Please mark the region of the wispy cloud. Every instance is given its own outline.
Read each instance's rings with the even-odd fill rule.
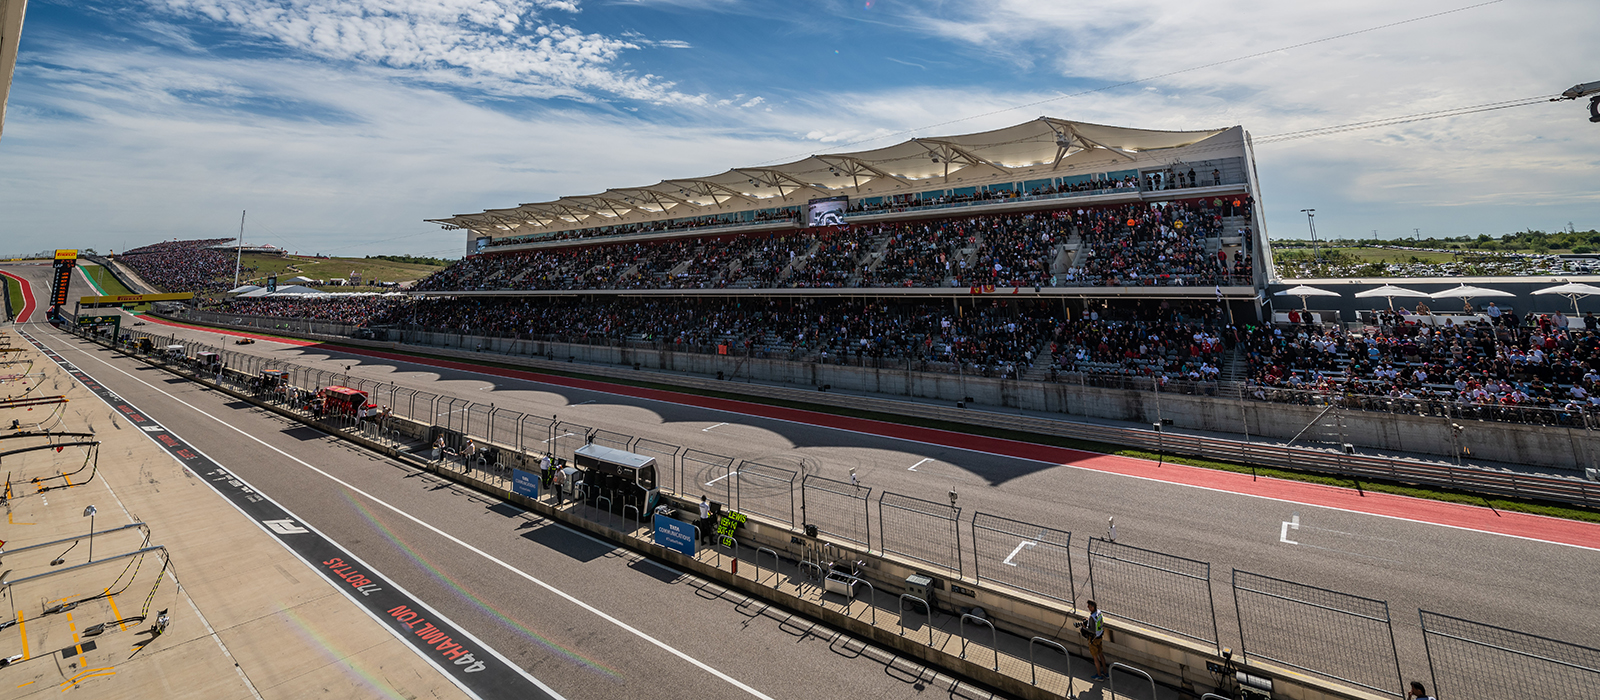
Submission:
[[[321,58],[406,70],[419,77],[451,81],[450,72],[461,78],[456,82],[487,90],[537,97],[599,98],[614,97],[660,103],[701,103],[705,98],[674,91],[674,83],[651,74],[639,74],[619,66],[623,52],[640,48],[640,43],[575,28],[546,18],[546,11],[579,12],[579,3],[566,0],[390,0],[380,3],[339,0],[312,3],[295,0],[150,0],[156,9],[184,18],[204,18],[218,25]]]

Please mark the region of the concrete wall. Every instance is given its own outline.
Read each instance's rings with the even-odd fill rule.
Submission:
[[[1582,471],[1600,454],[1600,439],[1590,430],[1492,421],[1340,409],[1323,414],[1324,407],[1240,400],[1224,386],[1223,397],[1105,388],[1058,382],[1023,381],[887,368],[860,367],[666,350],[480,337],[428,332],[405,332],[397,339],[391,330],[391,342],[371,343],[336,337],[339,342],[399,349],[406,344],[418,350],[449,348],[468,360],[474,357],[516,364],[520,357],[645,369],[639,379],[672,382],[672,375],[722,376],[731,383],[754,380],[809,390],[829,384],[834,392],[868,393],[941,401],[951,406],[969,396],[978,405],[1122,421],[1141,427],[1169,418],[1173,432],[1200,431],[1281,442],[1300,436],[1296,444],[1352,444],[1359,450],[1378,450],[1446,458],[1455,455],[1451,423],[1464,425],[1460,441],[1474,460]],[[336,339],[311,333],[275,329],[274,333],[318,339]]]

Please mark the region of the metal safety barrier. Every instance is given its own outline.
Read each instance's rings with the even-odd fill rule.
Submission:
[[[773,549],[762,546],[757,548],[755,563],[756,569],[756,580],[758,584],[761,582],[761,557],[762,553],[769,554],[773,557],[774,563],[772,571],[774,576],[774,588],[777,588],[781,583],[779,570],[781,563],[778,553]]]
[[[737,563],[739,552],[739,543],[737,539],[730,535],[716,534],[713,544],[713,549],[717,555],[717,567],[720,568],[722,561],[722,555],[721,548],[730,546],[726,543],[731,542],[732,558]]]
[[[871,617],[872,626],[876,628],[876,600],[875,587],[868,581],[862,578],[841,573],[836,573],[835,575],[849,580],[853,586],[857,584],[868,586],[869,594],[867,601],[872,614]],[[851,604],[846,602],[846,609],[847,615]]]
[[[1151,692],[1150,698],[1153,700],[1157,699],[1156,690],[1156,684],[1151,675],[1144,671],[1130,666],[1120,662],[1113,662],[1108,669],[1108,676],[1110,680],[1110,687],[1113,697],[1116,693],[1114,672],[1119,669],[1123,670],[1131,674],[1136,674],[1143,677],[1148,681]]]
[[[804,560],[800,560],[797,564],[797,569],[802,570],[814,570],[816,575],[815,578],[808,575],[804,577],[804,581],[809,582],[814,582],[813,587],[821,587],[825,575],[822,568],[819,563]]]
[[[1065,647],[1057,642],[1038,636],[1034,636],[1029,641],[1029,660],[1031,672],[1031,685],[1038,686],[1037,673],[1037,662],[1034,655],[1034,645],[1042,645],[1053,649],[1062,655],[1066,661],[1067,667],[1065,674],[1068,680],[1068,688],[1067,695],[1070,695],[1074,679],[1071,672],[1072,664],[1071,656]]]
[[[904,637],[904,617],[906,609],[906,601],[912,601],[921,604],[927,618],[927,626],[929,630],[929,637],[928,646],[933,646],[933,618],[932,620],[933,609],[926,601],[918,597],[908,594],[902,594],[900,597],[900,610],[899,635]]]
[[[991,649],[994,653],[994,662],[992,670],[998,671],[998,658],[997,633],[992,623],[985,619],[968,613],[962,615],[959,624],[962,637],[962,644],[959,658],[967,659],[966,649],[969,641],[966,633],[965,626],[968,619],[987,626],[991,631]]]

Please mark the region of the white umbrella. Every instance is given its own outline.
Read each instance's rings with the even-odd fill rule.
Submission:
[[[1435,299],[1452,298],[1459,298],[1464,300],[1467,310],[1471,311],[1470,299],[1478,297],[1515,297],[1516,295],[1508,292],[1463,284],[1461,286],[1432,294],[1431,297]]]
[[[1306,298],[1310,296],[1329,296],[1338,297],[1342,295],[1340,293],[1304,285],[1294,287],[1277,292],[1273,295],[1278,296],[1288,295],[1301,297],[1303,304],[1303,309],[1308,308]]]
[[[1390,310],[1394,310],[1393,298],[1398,297],[1431,298],[1432,294],[1387,284],[1380,287],[1355,293],[1354,298],[1386,297],[1388,301]]]
[[[1600,293],[1600,287],[1581,283],[1570,283],[1543,289],[1532,292],[1533,295],[1558,294],[1571,298],[1574,308],[1574,315],[1580,315],[1577,302],[1579,298]]]

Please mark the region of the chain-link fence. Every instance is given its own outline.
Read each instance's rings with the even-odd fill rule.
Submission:
[[[682,465],[686,496],[693,496],[697,492],[737,510],[736,495],[732,480],[732,466],[735,459],[702,451],[690,449],[683,454]]]
[[[1212,594],[1209,563],[1131,546],[1100,538],[1090,538],[1088,545],[1090,594],[1099,609],[1114,617],[1132,621],[1207,644],[1218,645],[1219,639]]]
[[[470,404],[465,412],[466,419],[464,429],[468,434],[486,438],[489,434],[489,423],[491,414],[494,408],[489,405],[474,402]]]
[[[677,445],[641,438],[636,440],[630,448],[633,453],[655,458],[658,476],[658,484],[663,491],[679,495],[684,495],[678,461],[678,455],[684,450]]]
[[[963,558],[961,552],[958,522],[961,510],[952,503],[938,503],[884,491],[879,498],[879,515],[880,547],[884,552],[898,554],[950,572],[958,577],[962,575]]]
[[[1076,593],[1070,551],[1072,533],[975,511],[972,521],[975,575],[980,582],[989,581],[1060,601],[1076,609]]]
[[[525,451],[542,454],[553,452],[550,441],[554,434],[553,429],[556,422],[554,418],[531,414],[526,414],[520,420],[518,426],[521,442],[521,448]]]
[[[590,434],[589,442],[609,448],[626,451],[633,440],[632,436],[601,429],[596,429]]]
[[[1435,696],[1452,700],[1498,700],[1507,696],[1507,689],[1515,689],[1517,696],[1529,698],[1600,699],[1600,649],[1550,639],[1540,636],[1426,611],[1419,611]]]
[[[550,438],[546,441],[549,447],[549,452],[557,457],[570,461],[574,459],[575,450],[585,445],[592,428],[574,423],[562,421],[556,423],[553,427]]]
[[[1240,630],[1241,654],[1290,666],[1302,671],[1351,684],[1380,693],[1399,696],[1401,692],[1398,660],[1387,602],[1236,570],[1233,571],[1233,588]]]
[[[795,513],[793,488],[797,473],[792,470],[746,460],[741,463],[731,480],[735,482],[738,508],[739,512],[756,514],[782,523],[792,529],[795,523]]]
[[[831,537],[861,545],[870,550],[871,542],[868,518],[868,501],[871,491],[871,487],[862,487],[814,475],[803,476],[801,484],[801,515],[803,524]]]
[[[521,439],[520,425],[525,417],[522,413],[505,409],[497,409],[490,414],[488,435],[490,442],[510,446],[519,450],[525,449]]]

